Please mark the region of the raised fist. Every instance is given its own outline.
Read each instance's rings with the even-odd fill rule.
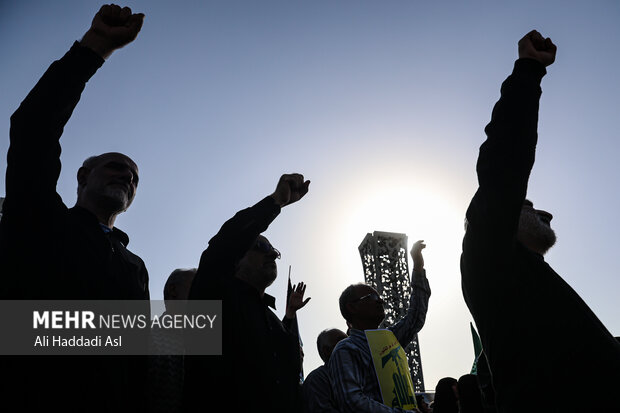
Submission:
[[[112,4],[102,6],[98,13],[94,17],[91,26],[82,39],[81,44],[92,49],[104,58],[106,58],[115,50],[121,48],[134,40],[137,36],[143,24],[144,14],[140,13],[134,15],[129,7],[122,8],[117,5]]]
[[[304,181],[303,175],[294,173],[295,174],[288,174],[282,175],[273,194],[271,196],[280,207],[283,207],[287,205],[299,201],[308,191],[310,181]]]
[[[552,42],[550,38],[544,38],[540,33],[535,30],[533,30],[527,34],[519,41],[518,46],[519,58],[529,58],[534,59],[542,63],[545,67],[551,65],[555,60],[557,48]]]
[[[426,247],[423,240],[419,240],[414,243],[410,252],[414,265],[414,271],[421,271],[424,267],[424,259],[422,254],[422,250]]]

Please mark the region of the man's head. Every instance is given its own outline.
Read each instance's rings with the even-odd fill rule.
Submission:
[[[342,331],[338,329],[326,329],[321,332],[317,338],[317,347],[319,354],[321,358],[326,365],[331,355],[334,348],[338,342],[347,337],[347,335]]]
[[[550,223],[553,217],[548,211],[534,209],[532,201],[525,200],[521,212],[517,235],[518,240],[529,249],[543,255],[556,243],[556,236],[554,230],[550,227]]]
[[[167,312],[175,314],[183,312],[183,305],[177,305],[180,300],[187,300],[189,296],[189,292],[195,275],[197,270],[195,267],[190,269],[175,269],[169,276],[165,284],[163,292],[164,299]]]
[[[87,158],[77,172],[78,186],[78,205],[97,213],[115,215],[126,210],[134,199],[138,184],[138,168],[134,161],[122,153],[111,152]]]
[[[280,253],[270,243],[265,236],[259,235],[254,243],[239,262],[235,274],[235,276],[245,281],[259,290],[262,295],[263,291],[274,282],[277,277],[277,266],[275,260],[280,258]]]
[[[340,297],[339,302],[340,310],[342,315],[345,319],[353,328],[363,330],[377,328],[385,316],[385,311],[383,306],[384,302],[380,297],[374,288],[366,284],[359,283],[351,285],[344,290]]]

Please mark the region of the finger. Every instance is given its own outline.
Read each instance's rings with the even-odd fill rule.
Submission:
[[[124,7],[120,10],[119,15],[119,19],[122,21],[126,21],[132,16],[132,12],[130,8],[128,7]]]
[[[303,183],[303,175],[302,175],[298,173],[293,173],[288,175],[287,174],[287,179],[292,188],[297,189],[301,188],[301,187]]]
[[[120,6],[119,6],[115,4],[109,4],[111,5],[106,5],[102,6],[99,12],[102,17],[111,18],[117,18],[120,14],[121,10]]]
[[[536,30],[532,30],[528,35],[529,39],[534,42],[542,42],[544,39],[542,35]]]
[[[538,33],[536,29],[532,30],[523,36],[519,41],[519,43],[520,45],[524,43],[525,42],[531,42],[531,40],[532,36],[536,33]]]
[[[123,20],[121,20],[120,15],[122,10],[119,6],[115,5],[109,5],[103,7],[100,11],[100,17],[102,22],[107,25],[112,26],[117,26],[122,25],[126,22]]]
[[[308,297],[307,299],[303,301],[302,306],[302,307],[304,306],[310,301],[311,297]]]
[[[305,181],[302,187],[301,194],[304,195],[307,193],[308,193],[310,182],[308,179],[307,181]]]
[[[289,175],[290,177],[298,182],[303,182],[303,175],[298,173],[293,173]]]
[[[137,35],[140,31],[143,24],[144,16],[145,15],[141,13],[139,14],[135,14],[130,17],[126,25],[128,28],[133,34],[134,40],[137,36]]]

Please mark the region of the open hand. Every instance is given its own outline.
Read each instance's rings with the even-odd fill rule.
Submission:
[[[289,298],[286,313],[286,318],[294,318],[297,311],[305,306],[309,302],[310,296],[304,300],[304,295],[306,290],[306,286],[302,281],[296,285],[294,285]]]

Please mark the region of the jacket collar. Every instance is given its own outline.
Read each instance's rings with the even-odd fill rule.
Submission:
[[[75,206],[70,209],[71,213],[79,219],[83,223],[88,226],[97,227],[97,229],[103,233],[103,231],[100,227],[98,220],[95,215],[86,209],[79,206]],[[121,243],[126,247],[129,242],[129,238],[127,234],[121,230],[116,227],[113,227],[110,235]]]
[[[276,310],[276,306],[275,297],[272,296],[266,293],[265,292],[262,299],[264,304]]]

